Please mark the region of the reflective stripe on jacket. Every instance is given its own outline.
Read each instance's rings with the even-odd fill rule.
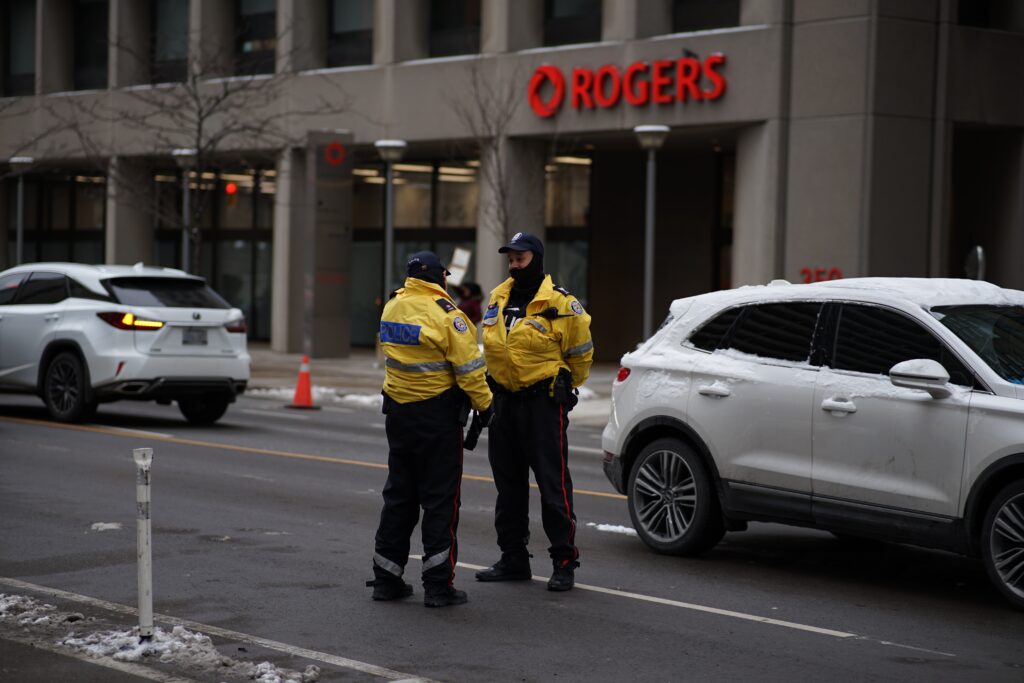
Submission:
[[[381,348],[386,356],[384,390],[395,402],[406,403],[433,398],[457,384],[469,396],[475,410],[484,410],[491,404],[492,396],[486,384],[484,362],[478,348],[476,330],[441,286],[415,278],[407,278],[405,284],[385,306],[380,323]]]
[[[587,380],[593,357],[593,344],[590,331],[590,317],[573,295],[553,286],[551,275],[546,275],[534,298],[527,307],[526,317],[516,322],[510,331],[506,332],[503,313],[514,281],[510,278],[494,289],[482,319],[484,351],[488,371],[494,380],[511,391],[517,391],[542,380],[554,377],[562,367],[571,371],[573,387],[579,387]],[[558,317],[549,318],[539,315],[553,307]]]

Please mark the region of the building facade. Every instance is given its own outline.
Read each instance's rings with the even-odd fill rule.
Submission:
[[[654,295],[656,317],[676,298],[743,284],[879,275],[962,277],[977,274],[979,246],[984,256],[984,279],[1024,289],[1024,122],[1024,4],[1011,0],[10,0],[4,3],[0,157],[31,156],[31,166],[11,166],[0,195],[0,264],[15,263],[18,185],[22,188],[22,259],[181,265],[182,179],[203,202],[193,269],[248,314],[251,335],[281,350],[333,355],[373,342],[384,282],[399,283],[406,254],[430,247],[447,260],[458,246],[472,251],[468,277],[489,289],[504,277],[497,247],[520,229],[545,237],[547,269],[588,306],[600,359],[613,360],[642,340],[646,156],[631,129],[638,124],[664,124],[671,130],[657,157]],[[150,94],[190,96],[190,73],[208,97],[219,88],[252,87],[251,100],[228,116],[210,115],[206,131],[244,120],[244,133],[219,141],[200,170],[181,169],[163,135],[146,135],[129,125]],[[408,151],[393,167],[395,254],[392,277],[384,278],[385,169],[372,143],[382,139],[404,139]]]

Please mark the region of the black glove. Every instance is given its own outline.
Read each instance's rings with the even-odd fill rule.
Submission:
[[[484,428],[490,425],[493,418],[494,412],[494,408],[493,404],[483,411],[475,411],[471,423],[464,440],[464,448],[468,450],[474,450],[478,442],[479,437]]]
[[[578,391],[572,387],[572,377],[570,372],[563,368],[559,371],[553,383],[551,395],[554,401],[559,404],[567,406],[567,411],[571,411],[578,402]]]

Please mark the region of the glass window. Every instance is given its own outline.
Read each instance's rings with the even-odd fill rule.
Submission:
[[[477,168],[463,163],[445,162],[438,167],[437,204],[437,227],[471,227],[477,224],[478,192]]]
[[[904,360],[929,359],[939,361],[947,371],[953,383],[968,386],[973,384],[972,376],[935,336],[915,321],[897,312],[873,306],[844,304],[841,310],[832,366],[838,370],[846,370],[888,376],[890,368]]]
[[[188,0],[152,0],[152,23],[151,27],[152,67],[151,81],[155,83],[166,82],[179,82],[185,80],[188,51]]]
[[[480,0],[430,0],[430,11],[429,55],[435,57],[463,54],[473,54],[480,52],[480,37],[481,5]]]
[[[1004,379],[1015,384],[1024,384],[1024,307],[977,305],[937,307],[931,310],[932,315],[961,339],[991,368]]]
[[[353,228],[382,228],[384,220],[383,213],[384,191],[385,180],[383,167],[377,165],[364,165],[353,169]]]
[[[733,308],[720,313],[690,336],[690,342],[697,348],[707,351],[714,351],[726,336],[741,312],[742,308]]]
[[[112,301],[111,297],[104,293],[95,292],[75,280],[75,279],[68,277],[69,295],[71,298],[75,298],[104,301]]]
[[[549,227],[585,227],[588,223],[589,212],[591,159],[583,157],[557,157],[545,167],[546,194],[545,192],[545,225]]]
[[[226,309],[231,307],[224,299],[211,289],[201,280],[181,278],[153,277],[121,277],[103,281],[118,303],[136,306],[150,306],[180,308],[199,308]]]
[[[74,186],[75,198],[75,230],[103,230],[104,222],[106,202],[106,188],[103,178],[76,182]]]
[[[327,65],[331,67],[372,63],[373,33],[373,0],[330,0],[330,14],[328,30]]]
[[[546,245],[544,260],[545,270],[550,273],[555,284],[568,290],[586,306],[588,301],[587,296],[587,268],[589,248],[589,242],[585,240],[549,240]]]
[[[431,223],[431,202],[432,198],[431,185],[434,168],[428,164],[394,164],[394,216],[395,226],[401,228],[429,228]]]
[[[276,34],[276,13],[275,0],[236,0],[236,74],[252,74],[273,73],[275,66]]]
[[[4,64],[3,95],[8,96],[30,95],[34,93],[35,85],[35,48],[36,0],[8,0],[0,11],[4,12],[3,23],[5,33],[6,53],[3,60]]]
[[[216,290],[232,306],[243,310],[251,320],[252,300],[252,276],[253,242],[246,240],[220,240],[216,244],[218,273],[215,283]]]
[[[59,303],[67,298],[67,285],[65,276],[59,273],[43,272],[33,272],[27,281],[21,286],[16,303],[20,305],[27,305],[34,304],[38,305]]]
[[[544,46],[550,46],[575,43],[597,42],[601,40],[602,20],[602,0],[545,0],[544,9]]]
[[[800,302],[753,305],[746,307],[729,336],[727,347],[747,354],[796,362],[807,362],[810,358],[813,337],[821,304]]]
[[[254,176],[250,173],[222,173],[220,180],[220,199],[218,203],[219,219],[219,228],[224,229],[243,229],[248,230],[254,228],[253,206]]]
[[[961,0],[959,4],[958,23],[969,26],[1016,32],[1024,32],[1024,13],[1021,9],[1020,0]]]
[[[13,301],[18,291],[18,288],[25,275],[24,273],[15,273],[0,277],[0,305],[8,305]]]
[[[74,63],[73,82],[75,90],[102,89],[107,88],[108,42],[108,0],[74,0]]]
[[[672,27],[673,32],[687,32],[734,26],[739,25],[740,15],[739,0],[673,0]]]

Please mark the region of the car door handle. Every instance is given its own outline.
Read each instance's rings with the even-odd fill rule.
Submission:
[[[855,413],[857,409],[856,405],[851,401],[847,399],[829,398],[823,401],[821,405],[822,409],[836,415],[844,415],[850,413]]]
[[[702,385],[698,386],[698,393],[704,396],[717,399],[727,397],[731,395],[731,390],[724,384],[717,381],[710,385]]]
[[[58,320],[60,316],[59,314],[51,314],[44,316],[44,320],[48,322],[50,322]]]

